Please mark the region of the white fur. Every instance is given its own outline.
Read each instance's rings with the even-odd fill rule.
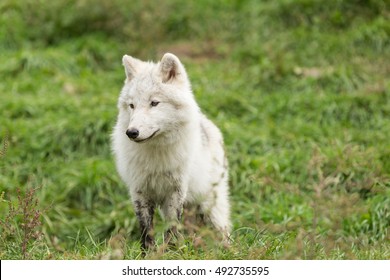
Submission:
[[[125,67],[126,81],[119,98],[118,105],[119,113],[112,137],[113,147],[118,173],[129,189],[133,203],[144,203],[149,202],[161,207],[162,212],[168,221],[175,221],[177,209],[181,210],[183,204],[197,204],[218,230],[227,235],[231,229],[230,218],[230,208],[228,196],[228,178],[227,163],[224,152],[222,136],[218,128],[201,113],[192,93],[185,69],[177,57],[172,54],[165,54],[159,63],[144,62],[126,55],[122,58]],[[130,140],[126,133],[127,129],[136,129],[140,132],[137,140],[143,140],[155,133],[153,137],[140,143]],[[140,211],[140,219],[148,213]],[[157,106],[151,106],[152,101],[159,102]],[[135,109],[129,108],[132,103]]]

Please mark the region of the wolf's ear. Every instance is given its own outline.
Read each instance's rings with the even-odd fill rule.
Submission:
[[[132,80],[136,74],[138,68],[141,62],[141,61],[132,57],[128,55],[124,55],[122,59],[123,67],[124,65],[127,81],[128,81]]]
[[[170,53],[166,53],[162,58],[160,64],[160,70],[162,77],[162,82],[164,83],[181,80],[185,79],[185,72],[184,67],[176,56]]]

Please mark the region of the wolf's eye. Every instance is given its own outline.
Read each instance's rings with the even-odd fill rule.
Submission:
[[[129,107],[132,109],[134,109],[134,104],[130,103],[132,104],[129,104]]]
[[[156,106],[161,102],[156,101],[152,101],[151,104],[151,106],[155,107]]]

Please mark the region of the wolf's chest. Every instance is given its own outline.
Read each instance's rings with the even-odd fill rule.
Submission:
[[[157,172],[146,174],[143,181],[140,187],[142,188],[143,193],[147,194],[151,198],[156,201],[163,201],[167,197],[172,195],[172,193],[179,191],[182,187],[183,182],[181,174],[177,172],[165,171],[166,172],[156,173]]]

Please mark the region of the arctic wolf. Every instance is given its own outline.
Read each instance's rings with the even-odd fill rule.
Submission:
[[[228,165],[224,152],[222,135],[217,127],[202,114],[194,98],[184,66],[174,54],[166,53],[159,63],[145,62],[127,55],[122,58],[126,76],[125,83],[119,97],[118,105],[119,113],[113,135],[113,150],[119,175],[128,187],[130,194],[141,229],[142,247],[147,250],[155,243],[152,235],[154,210],[158,205],[171,228],[166,232],[167,236],[175,234],[177,225],[181,219],[184,206],[195,206],[208,221],[226,238],[231,230],[228,185]]]

